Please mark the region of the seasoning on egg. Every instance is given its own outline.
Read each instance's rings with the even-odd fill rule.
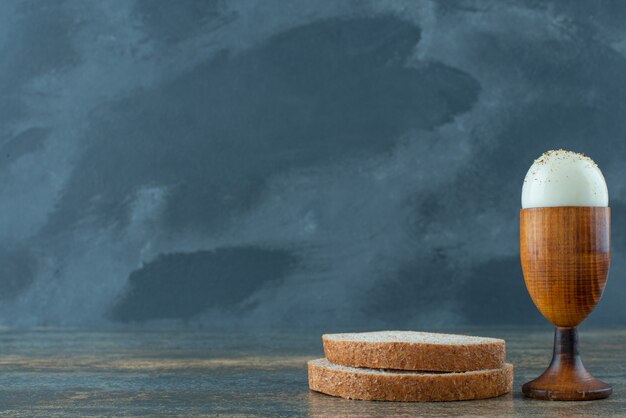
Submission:
[[[583,206],[608,207],[608,191],[605,179],[597,164],[585,154],[560,149],[547,151],[534,161],[525,178],[522,190],[522,208],[569,206]]]

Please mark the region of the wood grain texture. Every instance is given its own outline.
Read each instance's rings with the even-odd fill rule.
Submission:
[[[474,401],[421,403],[352,401],[309,391],[306,361],[323,355],[320,337],[328,328],[259,329],[253,328],[162,330],[133,329],[106,331],[91,331],[52,329],[20,330],[0,329],[0,416],[23,418],[61,416],[76,416],[293,417],[350,417],[369,418],[409,416],[448,417],[458,416],[587,418],[622,416],[626,408],[626,330],[622,328],[600,330],[586,327],[580,342],[588,366],[614,386],[614,393],[609,399],[593,402],[546,402],[524,397],[520,389],[522,383],[540,374],[549,360],[549,349],[552,345],[552,334],[547,325],[539,328],[504,327],[432,329],[436,331],[479,335],[505,339],[507,343],[507,361],[515,365],[513,392],[496,398]]]
[[[520,251],[522,267],[527,288],[533,301],[541,313],[550,321],[558,327],[575,327],[591,313],[602,296],[608,276],[610,261],[610,208],[592,207],[550,207],[542,208],[522,209],[520,213]]]
[[[592,312],[602,296],[608,276],[610,261],[610,208],[590,207],[550,207],[542,208],[522,209],[520,213],[520,255],[526,286],[534,303],[542,314],[556,326],[552,361],[547,370],[536,379],[523,385],[522,390],[527,397],[550,400],[594,400],[608,397],[612,392],[611,386],[595,378],[585,369],[578,351],[578,336],[576,327]]]

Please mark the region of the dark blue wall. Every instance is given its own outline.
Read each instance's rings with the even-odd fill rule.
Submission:
[[[602,167],[609,186],[613,211],[613,265],[605,298],[589,322],[625,323],[626,217],[626,2],[431,1],[112,1],[0,1],[0,322],[9,325],[96,325],[158,320],[241,325],[328,325],[411,327],[496,323],[544,323],[525,291],[518,258],[518,216],[522,180],[533,159],[547,149],[563,147],[587,153]]]

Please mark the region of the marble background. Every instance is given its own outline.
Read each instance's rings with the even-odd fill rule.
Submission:
[[[100,326],[131,323],[260,326],[338,326],[423,327],[486,324],[547,324],[533,306],[523,284],[518,255],[518,214],[523,177],[534,158],[547,149],[563,147],[587,153],[602,167],[609,186],[613,216],[613,264],[605,296],[589,324],[626,324],[626,231],[626,25],[626,3],[618,1],[218,1],[76,1],[0,1],[0,324],[8,326]]]

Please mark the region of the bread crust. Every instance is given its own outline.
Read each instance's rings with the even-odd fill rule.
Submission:
[[[459,344],[436,344],[421,342],[385,342],[337,340],[330,334],[322,336],[325,356],[330,362],[344,366],[402,370],[456,372],[501,368],[505,364],[506,354],[505,340],[487,338],[485,343]]]
[[[317,359],[308,362],[309,389],[319,392],[348,399],[416,402],[472,400],[489,398],[499,396],[511,392],[513,383],[513,366],[509,363],[498,369],[474,371],[459,373],[419,373],[403,371],[388,371],[353,368],[335,365],[324,359]]]

